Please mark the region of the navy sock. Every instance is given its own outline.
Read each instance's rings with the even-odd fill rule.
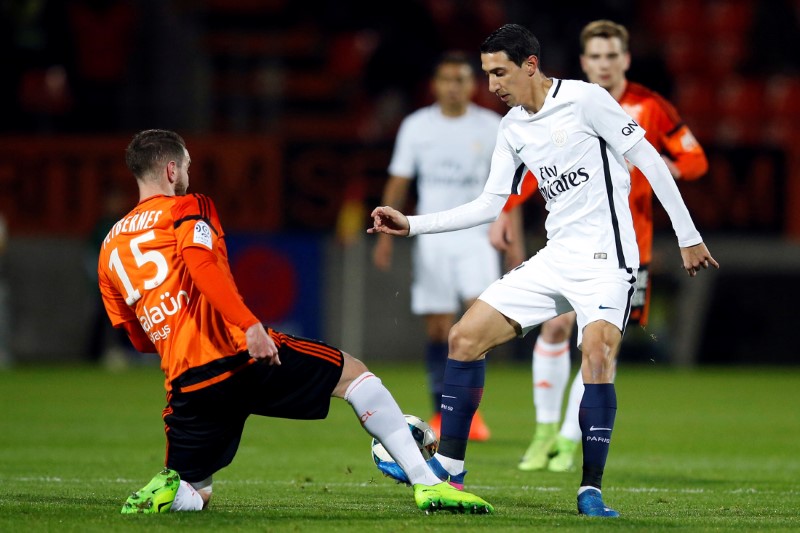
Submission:
[[[445,368],[448,357],[448,342],[439,342],[429,341],[426,347],[425,358],[425,363],[429,387],[432,397],[433,413],[438,412],[440,408]]]
[[[586,384],[579,411],[579,422],[582,434],[583,466],[583,477],[580,486],[592,486],[600,489],[605,465],[610,445],[612,432],[617,408],[617,402],[614,384]]]
[[[444,381],[441,404],[442,421],[439,452],[444,456],[459,460],[464,460],[472,418],[480,403],[482,397],[485,379],[485,359],[468,362],[464,362],[448,359],[444,374]]]

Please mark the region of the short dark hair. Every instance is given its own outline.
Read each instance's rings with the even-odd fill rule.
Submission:
[[[182,137],[175,132],[167,130],[152,129],[140,132],[135,135],[126,149],[125,160],[127,166],[137,179],[141,179],[146,173],[157,166],[173,160],[181,165],[185,157],[185,143]]]
[[[443,53],[437,60],[434,65],[432,75],[436,75],[440,67],[444,65],[454,64],[455,65],[467,65],[475,73],[475,66],[473,62],[466,52],[459,50],[450,50]]]
[[[540,58],[540,43],[534,34],[526,28],[517,24],[506,24],[491,33],[485,40],[480,48],[480,54],[489,53],[505,52],[509,59],[520,67],[529,56],[534,55]]]

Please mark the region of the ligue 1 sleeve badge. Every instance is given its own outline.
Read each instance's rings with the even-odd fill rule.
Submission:
[[[211,232],[210,228],[206,222],[201,220],[195,224],[193,242],[198,244],[202,244],[210,249],[213,249]]]

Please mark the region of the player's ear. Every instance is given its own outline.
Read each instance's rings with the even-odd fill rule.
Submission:
[[[529,77],[531,77],[535,74],[538,69],[538,57],[534,55],[529,55],[525,60],[523,64],[523,68],[524,68]]]
[[[165,170],[167,178],[170,183],[174,183],[176,179],[177,175],[177,163],[174,161],[169,161],[166,166]]]

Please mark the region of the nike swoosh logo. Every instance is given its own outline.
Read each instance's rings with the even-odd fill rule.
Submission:
[[[611,309],[615,310],[619,310],[618,308],[601,305],[599,305],[599,309],[603,310],[607,310]]]
[[[517,149],[517,148],[514,149],[517,154],[518,154],[524,149],[525,145],[521,146],[521,147]]]
[[[613,429],[611,428],[599,427],[595,427],[592,425],[591,427],[590,425],[589,431],[610,431]]]
[[[457,398],[456,396],[442,395],[442,398],[453,398],[453,399]]]

